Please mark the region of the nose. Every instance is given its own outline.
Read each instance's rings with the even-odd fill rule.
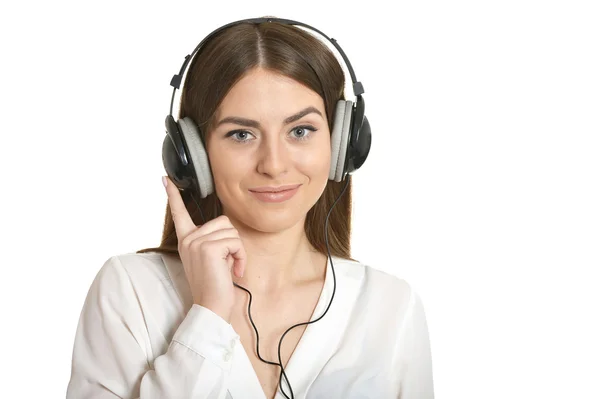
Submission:
[[[289,166],[290,154],[285,142],[278,138],[267,138],[262,142],[258,152],[259,154],[257,167],[257,171],[262,174],[267,175],[272,178],[277,178],[286,173],[287,173]]]

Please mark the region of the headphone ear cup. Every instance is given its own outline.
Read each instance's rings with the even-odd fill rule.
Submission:
[[[196,186],[194,174],[189,165],[189,159],[183,141],[182,135],[176,123],[171,115],[168,115],[165,120],[166,132],[162,147],[162,159],[165,170],[172,181],[180,190],[192,189]]]
[[[351,131],[351,136],[349,140],[348,155],[344,172],[349,174],[359,169],[365,161],[370,151],[371,143],[371,131],[370,124],[365,114],[365,103],[362,96],[358,96],[354,112]]]
[[[360,168],[364,163],[370,151],[371,143],[371,130],[369,121],[365,115],[358,131],[358,136],[355,141],[351,143],[350,151],[351,155],[349,158],[347,166],[349,174]]]
[[[348,149],[352,118],[353,106],[353,101],[339,100],[336,105],[333,128],[331,136],[331,159],[329,179],[338,182],[342,181],[344,176],[345,164]]]
[[[201,198],[205,198],[214,192],[214,186],[208,157],[204,146],[202,142],[199,129],[194,121],[189,117],[185,117],[177,121],[180,130],[184,138],[186,147],[191,159],[189,159],[190,167],[195,173]]]

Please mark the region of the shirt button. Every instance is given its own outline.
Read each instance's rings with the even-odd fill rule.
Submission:
[[[227,361],[229,361],[231,359],[232,355],[231,351],[227,351],[224,356],[224,360]]]
[[[234,349],[236,344],[236,340],[234,339],[232,339],[230,344],[232,349]]]

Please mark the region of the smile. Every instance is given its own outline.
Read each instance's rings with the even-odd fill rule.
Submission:
[[[263,202],[267,202],[272,203],[282,202],[286,201],[290,199],[296,194],[298,190],[301,185],[290,185],[292,186],[270,187],[262,187],[254,189],[250,189],[249,191],[254,197]]]

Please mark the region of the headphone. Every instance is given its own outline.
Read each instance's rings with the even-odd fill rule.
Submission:
[[[201,139],[199,127],[189,116],[175,121],[173,114],[173,103],[175,92],[180,86],[183,75],[192,58],[214,35],[231,26],[242,23],[258,24],[267,22],[302,26],[317,32],[328,40],[340,53],[350,74],[356,101],[339,100],[336,105],[331,136],[331,161],[329,180],[340,182],[362,166],[368,155],[371,145],[371,128],[365,113],[365,103],[362,97],[364,90],[361,82],[357,81],[350,62],[337,42],[320,31],[306,24],[288,19],[270,18],[253,18],[233,22],[216,29],[202,40],[190,55],[186,56],[178,74],[174,75],[170,83],[173,89],[169,114],[165,119],[166,133],[162,148],[162,158],[165,169],[169,177],[180,190],[194,189],[203,199],[214,192],[214,184],[207,153]]]
[[[199,126],[189,116],[175,121],[173,114],[173,104],[175,92],[180,86],[184,72],[193,56],[217,33],[233,25],[244,23],[256,24],[265,23],[275,23],[302,26],[318,33],[329,41],[341,55],[351,76],[353,91],[357,101],[338,100],[336,106],[331,137],[331,161],[329,180],[339,182],[346,180],[344,187],[330,208],[325,221],[325,237],[329,259],[332,269],[334,285],[331,299],[323,314],[317,319],[292,326],[285,331],[279,342],[278,351],[279,363],[268,361],[262,358],[259,351],[259,338],[258,331],[252,319],[250,308],[253,299],[250,291],[234,282],[235,286],[247,292],[250,296],[248,312],[253,327],[257,336],[256,348],[259,359],[268,364],[279,366],[281,371],[279,384],[283,395],[289,399],[281,384],[283,375],[291,392],[291,399],[295,397],[284,369],[281,357],[281,344],[286,334],[295,327],[314,323],[322,319],[331,306],[336,290],[336,277],[328,241],[328,220],[332,210],[347,188],[349,180],[345,177],[359,169],[365,161],[369,153],[371,145],[371,128],[365,113],[365,105],[362,95],[364,91],[362,83],[357,81],[350,62],[337,42],[320,31],[306,24],[288,19],[272,18],[253,18],[232,22],[214,30],[200,42],[191,54],[186,56],[179,73],[173,76],[170,83],[173,88],[169,114],[165,119],[166,133],[162,147],[163,164],[169,177],[180,190],[194,190],[203,199],[214,192],[214,184],[207,153],[201,139]],[[200,211],[200,206],[192,196]]]

